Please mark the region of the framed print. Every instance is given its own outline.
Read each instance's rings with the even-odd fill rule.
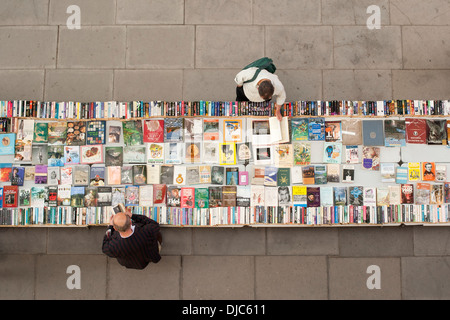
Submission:
[[[80,146],[80,163],[83,164],[89,164],[102,163],[103,161],[103,146],[101,145],[86,145],[84,146]]]

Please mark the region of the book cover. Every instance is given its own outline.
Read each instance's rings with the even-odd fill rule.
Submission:
[[[274,164],[279,167],[292,167],[294,163],[294,154],[293,145],[291,144],[278,144],[273,146],[274,156]]]
[[[320,187],[308,187],[306,188],[307,196],[307,207],[320,207]]]
[[[204,141],[203,144],[203,151],[202,158],[203,163],[211,163],[218,164],[219,162],[219,143],[214,141]]]
[[[314,168],[314,184],[326,184],[327,182],[327,166],[325,165],[315,165]]]
[[[342,149],[342,144],[337,142],[325,142],[324,144],[323,157],[323,162],[326,163],[341,163]]]
[[[24,181],[35,181],[35,167],[33,166],[26,166],[25,169],[24,177]]]
[[[203,119],[201,118],[184,118],[184,142],[202,141],[203,131]]]
[[[95,187],[87,187],[85,188],[84,205],[86,207],[95,207],[97,206],[98,196],[97,188]]]
[[[362,145],[362,123],[361,119],[343,119],[342,121],[341,119],[342,129],[342,144],[345,145]]]
[[[421,163],[422,167],[422,180],[425,181],[435,181],[436,174],[436,170],[435,163],[433,162],[423,162]]]
[[[167,164],[181,164],[182,162],[183,157],[184,153],[184,149],[183,148],[184,144],[180,143],[165,143],[164,148],[164,163]]]
[[[163,184],[157,184],[153,185],[153,201],[154,205],[158,206],[159,205],[164,205],[166,202],[167,185]]]
[[[359,162],[359,149],[357,145],[349,145],[345,146],[345,162],[348,164],[355,164]]]
[[[268,165],[272,164],[273,155],[272,154],[272,146],[257,145],[253,145],[254,150],[253,151],[254,156],[255,154],[254,163],[257,165]]]
[[[307,187],[305,186],[292,186],[292,197],[293,205],[295,206],[306,207],[307,205]]]
[[[163,177],[162,176],[162,169],[163,165],[152,164],[150,165],[146,165],[147,175],[147,184],[160,184]],[[173,173],[173,166],[167,166],[171,168],[172,168],[172,175]],[[170,183],[171,184],[173,184],[173,177]],[[163,166],[166,167],[166,165]]]
[[[146,146],[124,146],[123,149],[123,163],[133,164],[134,163],[138,164],[142,164],[146,163],[147,159],[146,152]]]
[[[277,207],[278,205],[278,188],[276,187],[266,186],[264,189],[264,206],[269,207]]]
[[[174,166],[174,184],[177,185],[185,185],[186,183],[186,166],[182,166],[178,165],[179,166]]]
[[[398,166],[400,167],[396,167],[396,173],[395,182],[398,184],[406,184],[408,181],[408,168],[406,167],[402,167]]]
[[[450,203],[450,183],[448,182],[447,181],[444,185],[444,202],[446,203]]]
[[[199,168],[199,175],[200,175],[199,179],[199,183],[202,184],[211,184],[211,166],[207,165],[200,165]]]
[[[56,122],[49,122],[47,127],[48,129],[48,144],[51,145],[63,145],[66,143],[67,129],[67,123],[65,122],[58,121]]]
[[[416,186],[416,196],[415,203],[421,205],[425,205],[430,204],[430,198],[431,184],[427,183],[417,183]]]
[[[24,161],[25,162],[31,161],[32,155],[32,145],[34,130],[34,120],[18,119],[18,126],[14,129],[17,130],[15,145],[14,161],[20,162]]]
[[[236,163],[236,154],[235,143],[220,143],[219,156],[219,164],[222,165],[235,165]]]
[[[120,126],[110,125],[108,131],[108,143],[119,143],[120,141],[121,134],[122,130],[122,127]]]
[[[439,205],[443,203],[444,199],[444,185],[442,184],[433,184],[432,186],[431,184],[430,197],[430,204]]]
[[[234,186],[238,185],[239,181],[239,168],[237,167],[227,167],[226,170],[226,185],[233,186]]]
[[[18,200],[19,195],[18,193],[19,191],[18,186],[14,185],[10,186],[7,185],[3,186],[3,207],[6,208],[10,208],[17,207],[19,199]]]
[[[301,142],[294,142],[293,144],[294,158],[294,165],[298,166],[305,165],[309,165],[311,162],[311,144],[307,142],[299,143]]]
[[[335,206],[346,206],[347,204],[347,187],[342,187],[336,186],[338,187],[333,187],[333,192],[334,202]]]
[[[427,144],[430,145],[446,145],[447,143],[447,129],[446,120],[440,119],[426,119],[427,131]]]
[[[145,165],[134,165],[133,168],[133,184],[136,185],[142,185],[147,184],[147,166]]]
[[[355,178],[355,169],[353,165],[343,165],[343,172],[342,176],[343,176],[342,182],[349,183],[353,183]]]
[[[46,145],[33,145],[32,148],[32,164],[36,165],[41,164],[48,164],[48,146]]]
[[[139,204],[139,186],[130,185],[126,185],[128,186],[125,186],[125,206],[138,206]]]
[[[291,191],[289,186],[279,186],[277,192],[278,190],[278,205],[281,206],[288,206],[292,205],[291,196],[290,191]]]
[[[263,185],[251,185],[251,199],[250,204],[252,207],[257,206],[264,206],[264,202],[265,188]]]
[[[35,168],[35,184],[47,184],[47,165],[36,165]]]
[[[341,137],[342,131],[342,127],[340,119],[339,121],[325,121],[325,141],[328,142],[334,142],[341,141],[342,139],[342,135]]]
[[[73,188],[69,185],[60,185],[58,186],[57,197],[57,206],[70,206],[71,204],[71,188]]]
[[[172,165],[163,165],[161,166],[160,167],[160,183],[169,185],[174,184],[174,166]]]
[[[90,167],[88,166],[75,166],[73,170],[73,184],[77,186],[86,185],[90,184]]]
[[[101,145],[82,145],[84,146],[80,146],[80,163],[83,164],[90,164],[103,163],[103,146]]]
[[[366,206],[376,206],[376,188],[374,187],[363,187],[363,193],[364,191],[363,198],[363,205]]]
[[[23,186],[24,183],[25,169],[26,168],[18,166],[14,166],[12,167],[11,180],[11,185],[19,186]]]
[[[219,139],[219,119],[203,119],[203,140],[206,141],[218,141]]]
[[[47,170],[47,184],[50,185],[56,185],[60,184],[61,177],[60,174],[60,168],[58,167],[48,167]]]
[[[381,163],[380,165],[381,181],[385,183],[392,183],[396,182],[396,175],[395,164],[391,163]]]
[[[426,119],[414,118],[406,118],[405,120],[406,132],[406,143],[415,144],[426,144],[427,142],[427,126]]]
[[[339,183],[340,181],[340,164],[333,163],[329,163],[328,165],[327,163],[327,182],[329,182],[334,183],[332,182]]]
[[[104,186],[105,184],[105,167],[101,166],[93,166],[89,168],[91,169],[90,170],[89,179],[90,177],[89,185],[97,187],[98,186]]]
[[[84,205],[85,187],[83,186],[72,186],[71,189],[71,207],[80,208],[82,208]]]
[[[264,185],[267,186],[277,186],[277,176],[278,168],[276,167],[265,167],[264,180]]]
[[[218,187],[208,187],[209,195],[209,206],[210,208],[221,207],[223,206],[222,199],[222,187]]]
[[[267,145],[270,141],[271,137],[270,136],[270,127],[269,120],[267,119],[254,119],[252,120],[251,121],[251,133],[252,137],[250,143],[251,141],[254,146],[261,145]]]
[[[44,122],[35,122],[34,126],[33,143],[48,143],[48,123]]]
[[[165,153],[164,148],[165,144],[163,143],[149,143],[145,146],[147,146],[147,163],[152,164],[163,164],[164,162],[164,157]]]
[[[333,187],[326,186],[322,186],[321,188],[320,186],[320,196],[321,206],[324,207],[329,207],[334,205],[334,200]]]
[[[253,174],[251,184],[259,185],[263,185],[264,184],[265,172],[265,167],[263,166],[254,166],[253,169]]]
[[[164,120],[156,120],[152,119],[150,120],[144,120],[143,131],[143,142],[146,143],[163,143],[164,141]]]
[[[409,162],[408,165],[408,181],[417,181],[421,179],[421,167],[420,162]]]
[[[214,184],[219,185],[223,185],[225,180],[225,168],[220,166],[212,166],[211,171],[211,183]]]
[[[324,141],[325,139],[325,119],[323,118],[309,118],[308,123],[308,140],[311,141]]]
[[[31,193],[30,206],[33,207],[38,207],[40,208],[48,206],[48,195],[49,197],[48,191],[48,187],[38,186],[34,186],[32,187],[31,188]]]
[[[115,186],[117,187],[112,187],[112,193],[111,202],[111,206],[116,206],[119,204],[125,204],[125,187],[119,187]]]
[[[149,207],[153,206],[153,185],[143,185],[139,187],[139,204],[140,206]]]
[[[207,187],[203,187],[205,188],[195,188],[195,208],[202,209],[209,208],[209,191]]]
[[[14,133],[2,133],[0,136],[1,141],[0,146],[0,155],[14,155],[15,153],[15,148],[16,134]]]
[[[363,186],[352,186],[354,187],[349,187],[348,201],[349,205],[358,206],[363,206],[364,196],[363,190],[364,192]]]
[[[121,167],[119,166],[109,166],[111,167],[107,167],[107,177],[108,185],[120,185],[121,183]]]
[[[243,142],[243,127],[242,120],[240,119],[224,119],[223,122],[223,141],[226,142],[233,142],[238,143]]]
[[[363,136],[363,146],[384,146],[385,142],[383,120],[362,120]]]
[[[122,124],[124,143],[127,146],[142,145],[143,143],[143,134],[142,121],[140,120],[130,120],[126,121],[123,121]]]
[[[202,144],[201,140],[196,142],[186,142],[185,145],[184,162],[187,163],[200,163],[201,161],[201,156],[202,152],[201,147],[202,149]]]
[[[311,166],[306,166],[302,167],[302,174],[303,184],[307,185],[308,184],[313,184],[315,183],[314,176],[315,178],[315,174],[314,165],[309,165]]]
[[[64,146],[64,165],[72,165],[79,164],[80,162],[80,147],[78,146]]]
[[[188,185],[192,185],[199,184],[200,182],[200,177],[199,166],[187,166],[186,169],[186,184]]]
[[[278,168],[277,177],[277,186],[289,186],[291,185],[291,181],[290,176],[291,178],[291,172],[290,168]]]
[[[106,206],[111,206],[112,200],[112,187],[108,186],[99,186],[101,187],[97,187],[97,195],[98,199],[97,201],[97,205],[101,207]],[[138,193],[137,196],[138,198]]]
[[[236,206],[239,207],[250,207],[251,189],[250,185],[246,185],[248,186],[237,186],[236,201]]]
[[[172,207],[181,207],[181,187],[177,186],[167,186],[167,206]]]
[[[133,166],[124,166],[122,167],[121,178],[121,184],[132,184],[133,182]]]
[[[290,138],[289,131],[289,126],[288,117],[282,117],[282,120],[280,121],[275,117],[270,117],[269,119],[270,133],[270,143],[274,144],[275,143],[282,144],[280,143],[285,143],[289,142]]]
[[[253,161],[252,151],[253,147],[251,142],[246,142],[244,143],[237,143],[236,145],[236,149],[237,163],[240,164],[248,164]]]
[[[48,166],[56,166],[60,167],[64,166],[65,162],[64,157],[64,146],[62,145],[52,145],[48,146],[48,153],[47,162]]]
[[[222,206],[225,207],[234,207],[236,206],[236,202],[237,188],[236,186],[223,186],[222,189]]]
[[[86,144],[86,122],[84,121],[79,121],[75,122],[67,122],[66,142],[64,143],[67,145],[76,145],[78,146]]]
[[[183,142],[184,119],[185,118],[165,118],[164,121],[164,142]]]
[[[404,204],[414,204],[414,184],[401,184],[401,203]]]
[[[384,145],[388,147],[399,147],[406,146],[406,124],[405,120],[386,119],[384,123],[385,144]]]
[[[113,166],[122,166],[123,164],[123,147],[121,146],[105,146],[105,165],[106,167]]]
[[[436,172],[435,181],[438,182],[443,182],[447,181],[447,176],[446,171],[447,166],[442,164],[436,164],[435,169],[436,167]]]
[[[71,185],[73,182],[73,167],[62,167],[60,168],[61,184],[66,185]]]
[[[402,195],[401,194],[401,185],[390,185],[388,186],[389,194],[389,204],[394,205],[401,204]]]
[[[292,141],[303,141],[308,140],[308,118],[294,118],[292,119],[291,120],[291,133]]]
[[[380,167],[380,147],[368,146],[363,146],[362,154],[363,154],[362,162],[363,166],[365,169],[378,171]]]
[[[383,187],[377,187],[377,206],[387,206],[390,204],[389,195],[389,190],[387,186]]]

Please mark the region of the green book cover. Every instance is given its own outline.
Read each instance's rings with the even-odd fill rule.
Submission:
[[[291,120],[291,127],[292,141],[301,141],[308,140],[308,132],[309,134],[308,123],[309,123],[307,118],[295,118]]]
[[[34,130],[33,141],[35,143],[47,143],[48,141],[48,123],[45,123],[35,122]]]
[[[123,126],[123,131],[124,143],[126,146],[141,145],[143,144],[143,133],[142,124],[141,120],[137,120],[133,121],[126,121],[122,122]]]
[[[278,168],[277,181],[277,186],[290,186],[290,168]]]
[[[209,208],[209,192],[208,188],[195,188],[195,208],[199,208],[201,209],[205,208]]]

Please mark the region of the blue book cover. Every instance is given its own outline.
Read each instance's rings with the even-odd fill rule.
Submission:
[[[408,168],[406,167],[397,167],[396,170],[396,181],[394,181],[398,184],[404,184],[408,183]]]
[[[324,141],[325,139],[325,119],[323,118],[310,118],[308,121],[308,139],[311,141]]]
[[[264,184],[266,186],[277,186],[277,176],[278,168],[276,167],[265,167],[265,171]]]
[[[7,133],[5,134],[1,134],[0,137],[1,141],[0,146],[0,155],[14,155],[15,153],[15,140],[16,134],[14,133]]]
[[[385,144],[383,120],[363,120],[362,124],[363,132],[363,146],[384,146]]]

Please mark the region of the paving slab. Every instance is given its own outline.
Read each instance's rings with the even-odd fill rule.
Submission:
[[[36,255],[12,254],[0,254],[0,300],[29,300],[34,299],[34,284],[36,259]]]

